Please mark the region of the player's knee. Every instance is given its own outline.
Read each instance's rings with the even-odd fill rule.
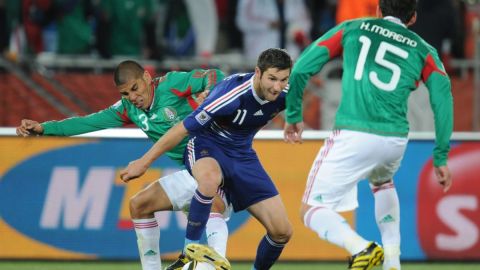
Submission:
[[[202,172],[201,174],[195,175],[195,177],[198,183],[198,188],[201,193],[206,196],[215,196],[221,181],[221,174],[220,174],[216,172]]]
[[[221,172],[211,171],[204,171],[194,175],[197,180],[199,183],[200,184],[215,184],[217,187],[220,183],[221,179]]]
[[[377,189],[379,188],[391,186],[393,183],[393,179],[387,179],[383,180],[380,180],[370,181],[371,185],[372,184],[371,188],[373,189]]]
[[[293,228],[290,222],[287,222],[281,226],[277,226],[273,229],[268,232],[268,234],[273,241],[280,243],[287,243],[291,238],[293,234]]]
[[[138,193],[131,197],[129,201],[129,207],[131,218],[136,219],[141,218],[146,214],[147,208],[147,204],[144,199],[141,195],[141,193]]]

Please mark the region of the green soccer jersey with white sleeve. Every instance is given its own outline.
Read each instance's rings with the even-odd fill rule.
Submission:
[[[124,97],[113,105],[101,111],[84,116],[70,118],[59,121],[50,121],[42,123],[44,130],[44,135],[51,136],[71,136],[109,128],[120,127],[132,123],[139,127],[151,140],[156,141],[177,123],[181,121],[197,107],[196,95],[202,91],[212,89],[216,83],[224,78],[224,74],[219,70],[214,69],[208,70],[195,69],[189,72],[170,72],[162,77],[154,78],[152,81],[154,92],[153,102],[148,110],[143,110],[136,107]],[[187,139],[186,137],[182,142],[166,154],[179,164],[183,164],[183,154]]]
[[[450,80],[435,49],[394,17],[386,17],[382,19],[370,18],[347,21],[336,26],[309,46],[295,63],[290,79],[290,89],[287,98],[287,122],[294,123],[302,121],[302,97],[305,86],[309,78],[320,71],[324,64],[336,56],[343,55],[342,96],[335,120],[334,128],[359,131],[386,136],[407,137],[409,130],[407,115],[408,98],[411,92],[416,90],[421,80],[429,90],[430,102],[434,115],[436,138],[436,146],[434,150],[434,166],[446,165],[449,148],[449,141],[453,127],[453,103]]]

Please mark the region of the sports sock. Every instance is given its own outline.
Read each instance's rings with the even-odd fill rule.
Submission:
[[[208,220],[212,205],[213,197],[208,197],[201,194],[197,188],[192,199],[188,216],[188,221],[186,231],[185,246],[192,243],[198,243],[203,233],[204,233],[206,224]]]
[[[259,243],[253,269],[259,270],[268,269],[274,264],[282,252],[285,245],[284,243],[278,243],[274,241],[266,234]]]
[[[356,233],[342,216],[336,212],[330,209],[321,207],[311,207],[306,213],[304,217],[304,223],[307,227],[316,232],[319,236],[321,238],[346,249],[350,254],[355,255],[367,247],[369,242]]]
[[[384,269],[396,268],[396,269],[400,270],[400,208],[398,196],[393,182],[389,182],[379,186],[371,186],[375,200],[375,218],[381,234],[385,257],[384,264]]]
[[[132,219],[137,237],[137,243],[142,266],[142,270],[156,270],[161,269],[161,262],[159,249],[160,231],[157,222],[155,218],[150,218],[146,219]]]
[[[218,213],[211,213],[209,217],[208,221],[206,225],[206,229],[207,239],[208,245],[221,255],[225,257],[226,255],[227,244],[228,234],[228,228],[225,220],[222,214]]]

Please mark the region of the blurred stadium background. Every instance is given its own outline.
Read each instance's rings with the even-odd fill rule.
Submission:
[[[115,177],[119,169],[151,145],[139,132],[128,130],[115,130],[111,133],[79,138],[56,138],[26,139],[14,138],[14,128],[24,118],[45,121],[92,113],[115,103],[119,97],[112,80],[112,70],[122,60],[135,59],[157,77],[171,70],[189,70],[195,68],[219,68],[227,74],[252,71],[256,59],[250,59],[243,42],[244,34],[235,20],[241,1],[227,0],[206,1],[132,0],[0,0],[0,134],[0,269],[138,269],[135,241],[126,206],[127,199],[147,183],[178,168],[167,160],[159,160],[149,175],[129,186],[122,185]],[[409,101],[412,140],[396,180],[402,208],[403,260],[413,262],[405,265],[404,269],[479,269],[480,251],[480,185],[478,181],[480,158],[480,3],[475,0],[419,0],[419,20],[414,30],[436,46],[452,79],[452,88],[455,104],[455,124],[451,166],[454,173],[455,187],[445,196],[431,185],[431,165],[430,154],[433,147],[433,122],[426,89],[421,85]],[[314,234],[304,229],[297,217],[297,210],[310,164],[331,124],[341,93],[341,58],[330,63],[310,81],[304,99],[305,121],[311,137],[303,146],[285,146],[279,139],[284,117],[279,116],[266,127],[255,146],[267,169],[278,183],[297,231],[294,239],[281,260],[295,263],[279,265],[277,269],[344,269],[346,252],[320,241]],[[311,24],[307,31],[296,28],[287,31],[299,49],[339,21],[352,17],[372,15],[372,1],[346,0],[298,0],[305,6]],[[235,261],[253,261],[255,244],[263,231],[242,212],[230,222],[229,256]],[[88,207],[74,208],[83,198],[97,204],[100,197],[88,197],[87,182],[100,180],[91,175],[99,165],[110,169],[112,191],[106,195],[105,213],[99,226],[91,229],[85,221],[90,213]],[[66,167],[75,168],[77,173],[64,182],[75,187],[72,193],[61,193],[64,209],[59,211],[55,225],[48,227],[41,223],[45,202],[50,199],[48,191],[54,188],[55,172]],[[365,237],[380,240],[373,218],[372,199],[367,184],[360,185],[360,209],[345,216]],[[166,215],[159,213],[159,220],[165,220],[161,239],[165,260],[173,259],[180,248],[184,225],[182,215]],[[194,23],[202,11],[204,15],[215,14],[216,22],[203,23],[214,27],[207,30],[201,29]],[[198,1],[210,9],[204,11],[192,9],[192,1]],[[127,42],[115,35],[118,31],[126,33]],[[235,269],[248,269],[247,264],[235,264]],[[68,227],[70,217],[78,221],[72,227]],[[439,260],[453,262],[434,264],[427,263]],[[281,164],[274,162],[280,156],[285,157]]]

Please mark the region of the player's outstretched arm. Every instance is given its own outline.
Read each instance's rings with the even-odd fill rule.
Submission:
[[[36,121],[28,119],[23,119],[21,122],[20,127],[19,125],[16,129],[16,134],[19,136],[27,137],[28,136],[38,136],[43,134],[44,130],[42,126]]]
[[[143,175],[153,162],[159,157],[168,151],[172,149],[182,141],[188,134],[188,132],[182,121],[172,128],[164,135],[150,148],[148,152],[143,155],[140,159],[130,162],[126,169],[125,169],[120,172],[120,176],[122,181],[127,182]]]

